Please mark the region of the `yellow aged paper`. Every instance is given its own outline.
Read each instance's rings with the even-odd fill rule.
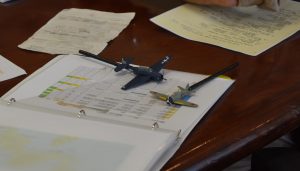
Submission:
[[[281,8],[279,12],[274,12],[255,7],[224,8],[220,7],[198,6],[197,5],[185,4],[151,19],[151,21],[164,28],[178,35],[191,40],[202,42],[218,46],[253,56],[256,56],[290,36],[300,29],[300,3],[292,1],[288,1],[281,5]]]

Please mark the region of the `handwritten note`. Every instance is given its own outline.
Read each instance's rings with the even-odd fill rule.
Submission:
[[[2,56],[0,54],[0,81],[2,81],[10,79],[21,75],[26,74],[26,72],[22,69],[11,62]]]
[[[134,13],[114,13],[85,9],[77,9],[74,8],[70,9],[66,9],[60,12],[45,25],[39,30],[31,37],[20,45],[18,47],[29,50],[48,53],[53,54],[77,54],[79,49],[81,49],[97,54],[101,52],[106,46],[108,41],[112,40],[114,38],[127,26],[134,16]]]
[[[200,6],[188,4],[183,5],[176,8],[151,19],[151,21],[164,28],[178,35],[191,40],[207,43],[235,51],[254,56],[258,55],[268,49],[295,33],[300,29],[300,3],[292,1],[283,3],[280,12],[274,12],[254,7],[225,8],[219,7]]]

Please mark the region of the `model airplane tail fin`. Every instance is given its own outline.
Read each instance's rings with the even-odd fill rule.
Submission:
[[[178,86],[179,90],[182,91],[188,90],[190,86],[189,85],[188,83],[185,88],[184,88],[180,86]]]
[[[123,69],[129,69],[130,67],[131,62],[132,64],[133,59],[131,58],[122,58],[122,59],[121,63],[118,63],[114,70],[116,72],[118,72],[122,70]]]
[[[185,89],[189,90],[188,89],[191,87],[189,86],[191,85],[187,84]]]

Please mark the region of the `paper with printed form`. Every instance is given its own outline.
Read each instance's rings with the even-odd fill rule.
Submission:
[[[235,81],[218,78],[212,81],[199,89],[191,96],[189,100],[199,105],[197,108],[170,106],[164,102],[156,99],[150,94],[150,90],[161,92],[167,94],[171,94],[177,90],[177,86],[185,87],[189,83],[194,83],[208,76],[204,75],[165,70],[165,76],[167,80],[160,83],[152,82],[134,89],[126,91],[121,90],[122,86],[135,76],[126,71],[120,73],[116,73],[111,66],[89,61],[83,57],[73,55],[59,56],[56,62],[38,75],[34,76],[19,87],[3,96],[6,99],[15,98],[20,102],[45,108],[63,111],[66,116],[74,117],[82,117],[86,119],[102,121],[104,119],[150,127],[154,122],[158,123],[160,128],[185,131],[198,122],[218,99],[230,86]],[[84,115],[78,116],[78,112],[82,109],[86,110]]]
[[[60,12],[45,25],[27,40],[18,46],[23,49],[54,54],[78,54],[79,49],[85,50],[90,52],[96,54],[100,53],[106,46],[107,42],[115,38],[129,23],[133,18],[135,14],[133,13],[114,13],[85,9],[78,9],[73,8],[69,9],[65,9]]]
[[[26,72],[21,68],[11,62],[2,56],[0,54],[0,81],[2,81],[10,79],[21,75],[26,74]]]
[[[300,2],[288,1],[281,4],[281,8],[279,12],[274,12],[262,9],[255,6],[251,7],[228,8],[205,6],[199,6],[190,4],[186,4],[164,13],[151,19],[152,22],[178,35],[191,40],[202,42],[218,46],[253,56],[255,56],[263,52],[300,30]]]

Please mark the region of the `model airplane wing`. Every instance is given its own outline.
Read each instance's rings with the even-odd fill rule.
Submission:
[[[153,71],[158,72],[168,63],[171,58],[172,57],[166,56],[158,62],[153,65],[150,67]]]
[[[157,98],[164,101],[167,101],[168,95],[167,95],[160,93],[152,91],[149,92]]]
[[[131,88],[136,87],[143,84],[147,82],[151,79],[151,76],[149,75],[138,75],[135,77],[125,85],[121,88],[124,90],[127,90]]]
[[[198,107],[198,105],[194,103],[189,102],[184,100],[175,100],[173,103],[177,105],[185,106],[192,107]]]

